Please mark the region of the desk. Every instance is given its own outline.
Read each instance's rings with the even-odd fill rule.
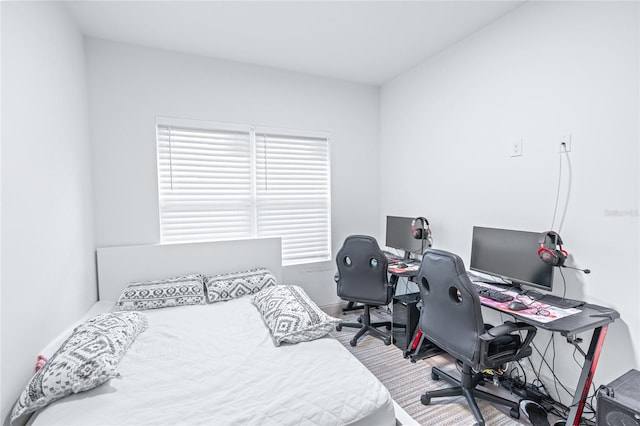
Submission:
[[[512,315],[516,320],[532,325],[537,328],[559,333],[566,338],[568,342],[573,344],[580,349],[573,341],[576,334],[593,330],[589,348],[586,354],[580,350],[584,354],[585,359],[567,419],[566,424],[577,426],[580,420],[597,365],[606,334],[608,325],[620,317],[619,313],[612,309],[588,303],[578,308],[580,312],[548,322],[537,321],[529,316],[524,316],[515,311],[508,310],[506,306],[509,302],[496,303],[480,296],[482,305],[500,312]]]
[[[508,302],[497,302],[480,297],[481,304],[486,307],[512,316],[517,320],[544,330],[560,333],[584,355],[585,359],[573,399],[570,406],[566,424],[577,426],[580,421],[599,358],[609,324],[619,318],[619,313],[612,309],[587,303],[579,307],[579,312],[547,322],[541,319],[536,321],[535,316],[523,314],[527,311],[512,311],[507,308]],[[583,352],[574,340],[576,335],[593,329],[587,354]],[[408,270],[403,276],[410,276]],[[511,295],[517,295],[514,291]]]
[[[387,270],[390,275],[389,282],[393,287],[394,294],[395,292],[396,286],[400,277],[405,277],[409,280],[412,280],[417,274],[421,264],[419,260],[411,259],[402,259],[390,253],[384,252],[388,262]],[[407,266],[400,266],[401,264]]]
[[[420,261],[412,259],[401,259],[394,257],[387,256],[388,264],[387,269],[390,275],[390,284],[395,285],[400,277],[406,277],[410,279],[416,276],[420,267]],[[407,265],[405,266],[399,266],[401,265]]]

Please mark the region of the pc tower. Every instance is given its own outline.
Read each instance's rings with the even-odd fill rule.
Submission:
[[[394,344],[404,352],[410,343],[418,323],[420,313],[417,307],[417,303],[421,300],[420,293],[411,293],[407,294],[394,296],[393,301],[393,330]]]
[[[597,409],[596,424],[599,426],[640,426],[640,371],[632,369],[606,386],[600,388],[597,394]]]

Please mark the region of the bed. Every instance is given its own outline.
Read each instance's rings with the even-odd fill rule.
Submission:
[[[259,302],[261,294],[298,288],[282,283],[280,239],[260,239],[215,243],[115,247],[98,250],[99,301],[85,317],[115,310],[115,302],[128,284],[135,281],[197,273],[213,276],[260,266],[270,271],[277,284],[256,293],[216,302],[127,312],[143,317],[145,329],[137,335],[117,365],[118,376],[92,389],[72,394],[49,404],[31,415],[27,424],[36,426],[49,425],[295,425],[395,425],[393,400],[382,384],[335,339],[327,335],[296,343],[280,342]],[[51,343],[45,351],[53,351],[60,341]]]

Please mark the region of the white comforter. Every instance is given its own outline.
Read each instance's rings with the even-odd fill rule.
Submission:
[[[39,412],[30,420],[33,425],[80,425],[311,425],[395,425],[392,399],[382,384],[335,339],[328,337],[305,343],[276,347],[256,308],[245,298],[208,305],[171,308],[144,311],[150,327],[138,337],[120,364],[121,379],[114,379],[94,390],[64,398]]]

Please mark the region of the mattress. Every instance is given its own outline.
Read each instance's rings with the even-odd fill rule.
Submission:
[[[120,363],[118,370],[122,378],[111,380],[98,388],[64,398],[35,413],[28,423],[36,426],[75,425],[270,425],[395,425],[395,419],[392,399],[384,386],[336,340],[329,336],[308,342],[276,347],[258,311],[252,304],[249,296],[225,302],[142,311],[148,319],[149,328],[138,337]]]

